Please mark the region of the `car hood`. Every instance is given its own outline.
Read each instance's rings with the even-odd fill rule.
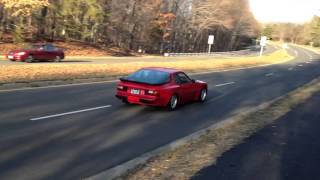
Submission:
[[[206,82],[200,80],[196,80],[196,83],[206,84]]]

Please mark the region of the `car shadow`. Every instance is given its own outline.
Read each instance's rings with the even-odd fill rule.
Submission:
[[[206,101],[202,103],[197,101],[192,101],[187,103],[181,104],[178,106],[177,110],[184,108],[186,108],[197,105],[204,105],[213,100],[221,96],[223,94],[219,92],[214,90],[210,90],[207,98]],[[138,107],[140,106],[144,112],[163,112],[168,111],[166,107],[146,106],[142,106],[137,104],[125,104],[124,103],[123,108]]]
[[[33,63],[78,63],[87,62],[91,62],[93,61],[83,60],[62,60],[61,62],[47,61],[36,61]]]

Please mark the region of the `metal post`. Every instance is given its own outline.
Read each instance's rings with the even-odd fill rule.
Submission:
[[[260,54],[260,58],[263,54],[264,48],[264,46],[261,46]]]
[[[212,45],[210,43],[209,46],[208,53],[210,54],[211,53],[211,49]]]

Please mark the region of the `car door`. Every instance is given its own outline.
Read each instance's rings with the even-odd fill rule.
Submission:
[[[190,101],[194,98],[195,94],[195,90],[193,86],[193,82],[185,73],[179,72],[181,73],[177,73],[174,78],[175,78],[175,82],[179,85],[178,92],[180,97],[180,101],[182,101],[184,103]]]
[[[42,60],[44,57],[44,47],[40,45],[35,45],[32,47],[33,51],[31,53],[34,59],[38,60]]]
[[[44,59],[46,60],[50,60],[55,59],[56,55],[55,51],[55,47],[53,45],[49,44],[48,44],[44,46]]]

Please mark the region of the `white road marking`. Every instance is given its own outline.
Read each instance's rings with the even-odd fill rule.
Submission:
[[[292,71],[294,69],[292,68],[288,68],[289,71]]]
[[[207,103],[215,101],[219,99],[221,99],[221,98],[226,96],[226,94],[221,94],[223,95],[220,95],[214,98],[207,101]]]
[[[63,113],[59,114],[51,115],[35,118],[30,119],[31,121],[35,121],[47,119],[51,118],[64,116],[69,115],[80,113],[91,111],[102,109],[109,108],[111,107],[111,105],[108,105],[104,106],[97,107],[86,109],[75,111]]]
[[[300,67],[303,67],[303,65],[301,64],[297,65]]]
[[[298,56],[298,51],[296,50],[294,50],[295,55]]]
[[[304,49],[301,50],[310,58],[308,59],[313,59],[312,55],[310,55],[310,53]]]
[[[216,87],[220,87],[230,85],[235,84],[235,82],[228,82],[230,83],[225,83],[216,85]]]
[[[264,75],[268,77],[270,76],[273,76],[274,74],[275,73],[271,73]]]
[[[96,82],[82,83],[72,84],[56,85],[52,85],[41,87],[33,87],[21,88],[5,90],[0,90],[0,92],[6,92],[19,91],[28,90],[45,89],[53,88],[66,87],[78,86],[85,85],[91,85],[95,84],[112,83],[117,82],[120,80],[112,80],[108,81],[102,81]]]

